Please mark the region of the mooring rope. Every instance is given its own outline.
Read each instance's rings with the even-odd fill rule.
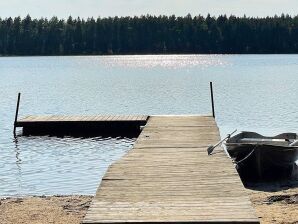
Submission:
[[[235,164],[236,162],[237,166],[240,162],[241,163],[250,157],[254,152],[258,146],[259,145],[256,145],[249,154],[239,161],[238,162],[234,161]]]

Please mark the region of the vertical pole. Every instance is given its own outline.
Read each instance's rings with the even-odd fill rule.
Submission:
[[[214,104],[213,89],[213,84],[214,83],[210,82],[210,90],[211,96],[212,110],[212,115],[215,119],[215,113]]]
[[[18,116],[19,111],[19,107],[20,101],[21,93],[18,93],[18,97],[17,102],[16,110],[14,124],[14,135],[16,132],[16,128]]]

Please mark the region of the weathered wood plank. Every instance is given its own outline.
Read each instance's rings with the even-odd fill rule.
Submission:
[[[227,157],[222,149],[218,148],[213,156],[208,156],[206,151],[207,145],[216,143],[220,139],[219,131],[214,118],[207,116],[155,116],[150,118],[135,144],[133,149],[117,162],[110,166],[103,179],[91,206],[82,223],[204,223],[212,222],[223,223],[260,223],[256,217],[246,192],[232,163]],[[132,115],[131,119],[136,118]]]
[[[93,115],[95,116],[89,115],[82,116],[70,115],[29,115],[17,121],[18,123],[31,122],[43,122],[50,121],[57,122],[78,121],[146,121],[148,116],[142,115]]]

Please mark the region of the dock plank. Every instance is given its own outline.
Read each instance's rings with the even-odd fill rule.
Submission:
[[[93,115],[95,116],[87,115],[82,116],[70,115],[29,115],[17,121],[17,124],[29,123],[40,122],[50,122],[48,121],[55,122],[69,122],[74,121],[78,122],[91,121],[98,122],[117,121],[146,121],[148,116],[143,115],[137,116],[139,115]]]
[[[29,122],[34,121],[39,122],[51,120],[52,121],[74,121],[72,120],[78,121],[82,121],[86,120],[93,121],[118,121],[118,120],[122,121],[126,120],[129,121],[144,120],[146,121],[148,117],[147,115],[80,115],[82,116],[74,115],[29,115],[17,121],[18,122]]]
[[[229,223],[259,223],[245,189],[232,163],[219,146],[214,155],[208,156],[206,151],[207,145],[216,143],[220,138],[218,128],[214,119],[207,116],[151,116],[132,149],[119,160],[110,166],[102,180],[95,197],[82,223],[86,224],[121,223]]]

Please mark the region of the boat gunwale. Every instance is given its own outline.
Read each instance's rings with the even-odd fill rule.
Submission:
[[[298,146],[289,146],[288,144],[288,146],[269,144],[265,143],[267,144],[263,143],[265,144],[259,143],[225,143],[226,147],[233,146],[255,146],[253,145],[258,146],[268,146],[278,148],[276,147],[284,148],[288,148],[290,150],[295,150],[293,149],[297,150],[298,148]],[[231,149],[229,150],[234,150],[232,149]]]
[[[249,134],[254,136],[253,138],[271,139],[284,139],[286,138],[281,138],[282,136],[289,135],[297,137],[294,139],[298,139],[298,133],[291,132],[287,132],[281,133],[277,135],[272,136],[268,136],[262,135],[256,132],[244,131],[243,131],[241,132],[240,133],[230,137],[227,141],[229,141],[229,140],[237,137],[242,138],[244,138],[244,135],[248,135]]]
[[[288,145],[277,144],[280,143],[289,142],[286,140],[292,140],[297,141],[298,139],[298,134],[293,132],[287,132],[283,133],[273,136],[265,136],[260,134],[256,132],[243,131],[238,134],[234,136],[231,137],[225,141],[225,144],[228,150],[229,145],[230,146],[243,146],[247,145],[248,146],[255,145],[277,147],[288,148],[293,149],[297,149],[298,147],[297,145],[290,146],[291,142],[290,141]],[[244,142],[238,142],[236,141],[241,141],[241,139],[261,139],[266,140],[264,141],[258,141]],[[280,141],[273,141],[278,139],[282,140]],[[272,140],[272,143],[269,141],[265,141],[267,140]],[[286,138],[288,136],[291,138]]]

